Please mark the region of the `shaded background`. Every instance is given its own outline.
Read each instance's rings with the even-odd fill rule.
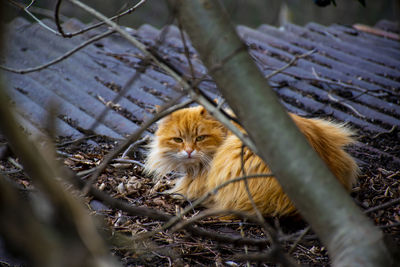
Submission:
[[[312,0],[222,0],[234,23],[246,25],[252,27],[256,27],[262,24],[268,24],[278,26],[286,22],[303,25],[311,21],[326,25],[336,23],[349,25],[356,23],[363,23],[371,26],[382,19],[397,21],[400,16],[400,0],[366,0],[367,6],[363,7],[357,0],[336,0],[337,6],[331,5],[323,8],[316,6]],[[121,19],[118,23],[135,28],[145,23],[160,27],[165,24],[168,18],[168,9],[164,0],[149,0],[140,8],[139,12]],[[109,16],[113,15],[132,5],[139,1],[117,0],[112,1],[96,0],[84,0],[83,2]],[[92,21],[91,17],[81,10],[71,5],[68,1],[64,1],[61,8],[62,14],[68,17],[77,17],[82,21],[87,23]],[[56,0],[42,0],[34,4],[30,11],[39,11],[45,13],[48,11],[48,16],[53,16],[53,12]],[[24,13],[13,7],[13,12],[9,12],[7,20]],[[25,0],[19,3],[27,4],[31,1]]]

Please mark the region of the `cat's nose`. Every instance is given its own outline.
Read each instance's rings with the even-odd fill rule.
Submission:
[[[185,151],[187,154],[188,158],[191,158],[191,155],[193,151],[193,149],[185,149]]]

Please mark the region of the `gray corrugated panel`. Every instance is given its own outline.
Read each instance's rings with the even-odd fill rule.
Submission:
[[[376,74],[375,73],[379,65],[366,61],[362,61],[363,69],[353,64],[354,63],[351,58],[346,61],[341,61],[341,59],[335,59],[331,57],[331,49],[323,47],[324,50],[320,51],[321,47],[317,44],[305,39],[296,38],[293,34],[287,32],[281,31],[274,27],[266,25],[262,25],[258,30],[266,34],[271,38],[275,37],[294,45],[290,47],[292,52],[303,54],[315,48],[318,51],[308,57],[320,65],[327,65],[347,75],[358,76],[365,80],[372,82],[380,86],[387,87],[392,87],[396,88],[400,87],[400,82],[395,81]],[[382,68],[381,72],[390,71],[394,74],[399,74],[394,70],[386,68]],[[361,60],[356,57],[357,62]]]
[[[334,99],[338,102],[343,101],[355,110],[361,118],[363,116],[362,112],[369,115],[371,120],[381,123],[392,124],[400,124],[397,119],[380,112],[372,110],[365,106],[352,101],[346,100],[340,97]],[[269,40],[263,40],[263,34],[260,33],[245,27],[239,27],[239,31],[248,42],[249,40],[249,36],[245,34],[250,32],[257,41],[261,41],[258,44],[265,47],[266,43],[271,40],[267,38]],[[304,75],[309,78],[314,78],[310,71],[306,71],[305,69],[310,69],[310,66],[317,68],[317,72],[321,71],[321,66],[305,61],[299,61],[304,64],[308,62],[307,68],[303,66],[299,68],[295,67],[289,68],[296,73]],[[363,101],[374,106],[381,109],[383,104],[388,103],[380,99],[366,95],[360,95],[359,98]],[[313,93],[321,100],[327,103],[335,104],[333,100],[333,94],[330,100],[328,91],[324,91],[315,87]],[[364,125],[370,130],[379,131],[383,130],[380,126],[374,125],[361,119],[354,118],[354,123],[361,127]],[[348,77],[342,75],[338,72],[322,67],[322,69],[329,78],[334,78],[337,80],[344,80],[348,81]],[[281,57],[291,59],[293,55],[283,50],[279,51],[273,47],[267,46],[265,52],[277,53]],[[282,67],[285,63],[262,54],[261,56],[267,58],[261,66],[271,65],[271,62],[276,63],[273,65],[275,68]],[[354,74],[349,78],[353,78],[354,82],[355,83],[373,90],[381,90],[380,86],[374,86],[373,84],[355,79],[354,80]],[[281,76],[282,78],[277,82],[287,81],[291,79],[287,76]],[[275,44],[288,45],[280,40],[274,39]],[[176,36],[177,29],[168,31],[172,36],[174,31]],[[155,39],[158,38],[154,32],[150,37]],[[288,51],[295,52],[292,45]],[[303,92],[309,94],[311,91],[304,90],[304,86],[303,88]],[[252,52],[256,53],[253,46],[250,46]],[[169,55],[174,53],[173,51],[169,51]],[[175,64],[182,64],[178,60]],[[397,106],[395,106],[393,111],[396,111]],[[336,113],[340,112],[336,108]],[[385,109],[391,109],[390,106]],[[355,96],[358,92],[354,92]],[[357,108],[361,110],[357,112]],[[314,87],[310,86],[311,90]],[[297,87],[294,83],[293,86]],[[296,90],[302,90],[297,88]]]
[[[45,123],[48,118],[48,112],[40,105],[34,102],[23,93],[17,90],[8,90],[7,93],[12,99],[15,104],[18,111],[25,119],[30,121],[30,123],[36,127],[39,131],[44,132]],[[55,121],[56,133],[57,135],[66,136],[73,138],[78,138],[84,135],[66,123],[62,120],[57,117]]]
[[[398,21],[391,21],[384,19],[382,19],[376,23],[374,27],[378,29],[380,29],[388,32],[395,33],[399,34],[400,32],[400,25]]]
[[[317,41],[308,39],[302,36],[283,29],[276,30],[272,27],[267,25],[263,25],[258,28],[258,30],[267,34],[275,36],[278,38],[283,38],[289,42],[295,45],[306,49],[311,50],[317,47],[319,52],[327,57],[331,58],[338,61],[345,63],[366,71],[377,74],[383,77],[399,75],[397,71],[384,65],[376,64],[355,55],[350,55],[343,52],[339,50],[326,46],[321,43]]]
[[[383,112],[394,114],[392,115],[400,119],[400,106],[390,102],[385,98],[390,97],[392,101],[396,102],[396,97],[391,97],[392,91],[388,89],[384,90],[387,95],[381,99],[377,97],[355,91],[347,88],[345,93],[352,92],[352,97],[359,95],[354,101],[351,101],[343,99],[342,103],[348,104],[356,109],[364,110],[364,114],[367,113],[371,115],[370,119],[396,125],[399,125],[399,120],[395,118],[379,112],[371,111],[363,105],[367,105]],[[285,71],[294,75],[300,75],[300,77],[309,78],[313,78],[311,72],[311,68],[315,68],[316,72],[320,74],[320,71],[326,77],[330,79],[347,81],[352,80],[352,84],[361,86],[361,88],[377,90],[382,90],[382,88],[364,81],[357,81],[358,79],[342,77],[338,76],[336,71],[332,70],[323,66],[319,66],[306,60],[299,60],[296,67],[292,67]],[[246,40],[252,42],[249,37],[251,33],[260,42],[255,46],[250,45],[252,53],[257,55],[258,59],[263,59],[261,66],[272,66],[275,68],[280,68],[285,64],[277,59],[267,56],[268,53],[275,53],[279,55],[279,58],[294,58],[291,54],[267,46],[266,43],[271,42],[268,37],[262,36],[257,32],[251,31],[244,28],[240,30],[243,35],[247,34]],[[333,89],[340,89],[340,86],[332,86],[332,85],[326,88],[326,95]],[[258,52],[255,47],[264,47],[265,51]],[[323,94],[319,94],[320,99]],[[272,40],[277,42],[280,40]],[[397,104],[399,99],[397,98]]]
[[[376,55],[379,54],[383,61],[382,62],[393,64],[394,67],[399,66],[400,62],[395,58],[391,58],[398,54],[394,50],[389,54],[390,50],[385,49],[385,44],[381,42],[377,44],[376,41],[370,40],[366,42],[362,39],[354,38],[346,34],[342,34],[338,31],[330,27],[326,27],[322,25],[315,23],[311,22],[306,25],[306,28],[321,35],[325,36],[337,43],[343,43],[343,48],[353,53],[361,49],[360,53],[370,60],[376,60]],[[369,54],[372,56],[370,57],[366,56]]]
[[[332,48],[337,49],[347,54],[352,55],[356,55],[372,62],[378,63],[395,69],[399,67],[399,61],[395,60],[390,57],[382,55],[378,56],[375,52],[358,46],[354,46],[350,44],[345,42],[341,42],[333,37],[332,35],[324,35],[320,33],[314,32],[306,28],[301,27],[293,24],[285,24],[284,29],[291,32],[295,34],[320,43],[324,45]]]
[[[374,132],[383,130],[383,128],[349,115],[337,109],[333,108],[326,104],[322,104],[319,103],[300,96],[298,93],[290,94],[285,91],[282,95],[281,92],[277,92],[287,101],[292,102],[297,102],[300,106],[307,107],[311,105],[319,108],[313,109],[307,109],[310,111],[318,112],[318,110],[324,110],[328,113],[331,113],[339,119],[347,121],[350,121],[356,125],[367,130],[374,131]],[[355,109],[360,108],[360,113],[365,112],[371,117],[368,118],[375,118],[375,120],[382,120],[386,123],[396,124],[400,125],[400,121],[394,118],[370,109],[362,105],[351,102],[350,101],[349,106],[353,105]],[[324,100],[325,102],[333,102],[328,98],[328,93],[318,88],[310,86],[308,83],[307,85],[310,89],[309,91],[303,90],[304,92],[309,93],[311,92],[312,88],[314,88],[314,94],[319,96],[319,101]],[[283,77],[277,82],[287,81],[292,79],[289,76],[281,75]],[[272,58],[268,58],[265,62],[271,63]],[[303,69],[299,68],[297,73],[302,73]],[[343,100],[341,97],[336,97],[337,101]],[[284,64],[284,62],[277,61],[274,63]],[[295,113],[301,113],[297,107]],[[292,100],[286,98],[290,96]],[[275,65],[277,69],[279,67]],[[282,65],[278,66],[281,67]]]
[[[350,82],[351,84],[359,86],[368,90],[375,91],[385,90],[382,85],[374,84],[364,80],[370,80],[367,74],[365,78],[361,73],[357,71],[344,73],[342,69],[343,65],[339,66],[336,68],[326,64],[322,64],[316,60],[317,54],[306,59],[299,59],[296,64],[303,69],[308,71],[312,76],[312,69],[314,68],[318,74],[322,74],[322,77],[329,77],[333,80]],[[263,52],[276,55],[276,57],[285,58],[289,60],[294,58],[294,54],[302,54],[307,51],[301,51],[295,46],[264,34],[246,27],[240,27],[239,34],[245,39],[248,44],[257,44],[252,50],[257,50],[262,47]],[[396,82],[391,82],[385,86],[390,88],[394,86],[397,88],[400,84]],[[381,82],[385,82],[382,79]],[[330,61],[331,63],[335,61]],[[360,79],[361,77],[365,79]],[[352,75],[348,74],[352,73]]]
[[[143,24],[145,25],[140,26],[137,31],[137,35],[140,36],[141,40],[145,40],[153,45],[155,45],[157,41],[159,41],[161,37],[161,32],[163,32],[164,40],[161,44],[161,46],[166,47],[176,47],[178,46],[181,50],[181,55],[185,54],[183,51],[184,47],[181,41],[181,35],[179,29],[175,25],[171,25],[164,27],[161,31],[148,24]],[[189,49],[189,53],[194,54],[198,54],[194,48],[189,41],[190,40],[186,33],[184,33],[185,37],[185,40],[187,40],[187,48]]]
[[[35,138],[42,137],[46,136],[42,129],[40,129],[27,119],[22,116],[24,115],[19,114],[17,109],[16,112],[14,114],[17,121],[20,126],[21,127],[22,127],[27,134],[34,137]],[[1,132],[0,135],[1,137]]]
[[[137,35],[138,35],[143,39],[141,40],[146,40],[147,44],[154,45],[155,45],[156,41],[158,38],[160,32],[161,31],[156,28],[148,24],[144,24],[139,27],[137,31]]]
[[[171,43],[178,44],[178,45],[182,50],[183,52],[184,47],[182,41],[181,33],[180,32],[179,28],[174,25],[170,25],[165,27],[167,28],[166,32],[166,39]],[[185,32],[184,35],[185,39],[187,42],[186,41],[187,49],[188,47],[190,53],[198,55],[196,54],[198,54],[196,50],[192,45],[190,42],[190,38]]]
[[[39,82],[44,86],[51,89],[66,101],[73,103],[79,109],[94,117],[101,113],[106,106],[98,100],[99,95],[107,101],[112,100],[103,95],[98,85],[96,89],[92,88],[93,94],[92,96],[86,93],[82,88],[84,87],[85,78],[76,83],[71,81],[77,77],[69,75],[70,81],[64,79],[60,79],[59,75],[54,75],[54,72],[50,70],[42,70],[44,71],[27,74],[27,76]],[[114,111],[110,110],[102,122],[120,134],[127,134],[138,128],[135,124],[125,118]],[[31,61],[36,57],[32,54],[30,57]],[[19,79],[17,76],[15,79]],[[87,125],[88,128],[91,125]]]
[[[398,51],[400,48],[400,44],[398,41],[386,38],[384,38],[356,30],[356,29],[335,24],[328,27],[328,30],[335,34],[340,38],[347,41],[359,43],[361,45],[370,45],[372,44],[378,47],[383,53],[388,52],[398,56]]]
[[[381,99],[371,95],[365,94],[361,92],[349,89],[345,92],[351,92],[352,96],[360,95],[353,101],[348,102],[353,103],[357,101],[374,108],[380,110],[393,113],[395,116],[400,117],[400,106],[393,104]],[[311,72],[309,64],[303,64],[300,62],[299,66],[293,66],[287,69],[285,73],[291,74],[295,77],[303,77],[304,80],[311,79],[316,79]],[[283,67],[287,63],[277,60],[276,58],[268,56],[264,53],[255,50],[251,50],[251,53],[255,55],[257,59],[262,61],[261,66],[269,66],[275,69]],[[331,72],[327,71],[324,74],[331,79],[333,78],[338,79],[331,70]],[[331,86],[326,89],[327,90],[326,94],[333,89],[340,89],[340,86]],[[277,76],[282,78],[281,80],[277,80],[278,83],[289,80],[287,76]],[[319,75],[322,68],[319,67],[314,68]],[[272,71],[265,71],[266,75]],[[273,77],[272,81],[278,78],[277,77]],[[370,89],[370,84],[366,89]],[[268,47],[268,51],[272,50]],[[375,87],[374,89],[380,89]]]
[[[8,90],[17,90],[22,92],[34,102],[39,105],[40,105],[46,109],[52,105],[57,105],[58,116],[64,118],[64,120],[68,121],[76,127],[85,128],[89,125],[93,124],[95,120],[90,116],[65,99],[60,97],[48,88],[38,83],[33,79],[28,76],[22,76],[15,74],[10,74],[9,76],[11,88]],[[100,124],[95,130],[97,133],[115,138],[121,138],[123,137],[111,129],[102,124]]]
[[[300,93],[293,91],[285,87],[277,90],[278,95],[286,101],[285,99],[290,98],[289,102],[295,101],[296,104],[300,106],[309,113],[313,113],[317,114],[321,112],[321,110],[323,114],[328,114],[333,117],[337,118],[338,120],[346,122],[350,122],[356,125],[364,130],[375,132],[381,132],[386,130],[378,126],[364,121],[355,117],[348,113],[339,110],[334,108],[330,105],[327,105],[317,101],[310,97],[304,96]]]
[[[288,103],[281,99],[280,101],[283,106],[290,112],[298,115],[301,116],[306,117],[304,116],[310,115],[307,112]]]
[[[285,106],[289,111],[302,115],[328,114],[337,120],[348,121],[362,129],[374,132],[386,131],[390,125],[399,125],[400,107],[393,102],[400,83],[395,77],[400,77],[398,69],[375,63],[374,54],[367,59],[349,53],[345,49],[341,51],[328,42],[329,38],[302,28],[306,34],[303,38],[296,32],[273,30],[263,27],[259,31],[239,26],[239,31],[250,45],[250,52],[259,58],[259,66],[266,74],[271,72],[266,66],[274,69],[284,66],[297,54],[301,54],[316,47],[319,53],[298,61],[296,65],[273,77],[270,81]],[[99,114],[105,105],[99,100],[99,96],[106,101],[112,100],[120,89],[142,62],[144,56],[127,41],[115,34],[105,39],[98,41],[63,62],[42,71],[22,76],[11,75],[13,85],[23,84],[29,95],[16,96],[21,103],[24,97],[35,104],[48,102],[47,97],[55,95],[66,103],[59,115],[67,115],[73,120],[78,120],[76,125],[89,127],[95,116]],[[126,112],[110,110],[100,128],[103,134],[107,129],[121,135],[134,131],[143,119],[150,115],[150,109],[156,104],[160,104],[178,95],[172,88],[177,82],[152,64],[135,82],[128,94],[118,102]],[[50,34],[35,24],[30,25],[25,22],[14,22],[10,43],[13,53],[7,56],[7,64],[22,67],[32,66],[54,58],[89,38],[93,33],[71,39],[64,39]],[[178,28],[174,26],[168,29],[165,40],[157,49],[162,58],[185,75],[191,75],[189,70]],[[352,81],[353,85],[379,92],[379,96],[363,94],[355,90],[313,82],[312,67],[322,76],[332,80]],[[136,31],[132,30],[132,34],[150,46],[154,45],[160,36],[161,31],[145,24]],[[206,72],[190,42],[188,42],[196,76],[201,76]],[[211,79],[201,83],[201,88],[206,90],[211,97],[216,97],[219,93]],[[70,21],[67,25],[71,29],[84,26],[78,21]],[[31,103],[33,112],[43,112]],[[34,80],[37,86],[28,87],[30,80]],[[336,101],[329,98],[332,91],[340,96],[334,95]],[[353,109],[337,103],[338,101],[348,104]],[[383,97],[383,93],[390,94],[391,99]],[[33,123],[41,123],[37,115]],[[307,78],[302,80],[294,77],[294,75]],[[24,117],[29,118],[30,114],[25,111]],[[42,93],[45,87],[48,92]],[[342,43],[348,42],[343,39]]]
[[[163,43],[158,46],[158,52],[162,55],[164,60],[174,67],[177,71],[190,77],[191,77],[191,71],[184,50],[184,46],[180,37],[179,29],[173,25],[172,26],[168,26],[164,36],[165,40]],[[186,35],[187,45],[189,48],[189,54],[194,73],[195,78],[203,77],[207,72],[207,70],[198,57],[187,36]],[[137,33],[140,38],[152,38],[154,42],[159,39],[162,31],[156,29],[148,25],[142,25],[137,32]],[[207,92],[208,95],[213,98],[218,98],[219,93],[214,83],[210,82],[203,82],[198,86]],[[146,33],[146,29],[150,29],[151,34]],[[212,78],[208,77],[205,79],[209,80]],[[171,82],[175,85],[175,80]]]
[[[172,25],[167,27],[164,34],[164,42],[160,45],[158,50],[164,55],[168,55],[172,56],[176,58],[176,62],[180,61],[186,64],[187,62],[186,56],[184,52],[184,46],[182,42],[179,30],[176,26]],[[193,66],[197,75],[201,76],[206,73],[206,68],[202,64],[197,55],[196,51],[191,44],[189,37],[185,34],[187,42],[186,44],[189,49],[189,52]],[[141,39],[152,38],[154,42],[162,37],[160,37],[162,30],[156,30],[155,28],[148,25],[142,25],[137,32]],[[148,29],[153,33],[149,34],[145,31]],[[185,67],[188,68],[188,66]]]
[[[73,74],[77,78],[74,80],[70,79],[73,84],[75,80],[80,81],[85,81],[85,86],[80,85],[86,92],[91,93],[95,88],[99,95],[106,99],[108,101],[112,100],[117,95],[114,91],[103,88],[107,84],[111,85],[114,84],[120,87],[122,87],[129,78],[130,76],[134,75],[135,71],[133,68],[125,68],[123,63],[117,60],[111,55],[102,54],[101,49],[91,46],[86,48],[76,57],[74,56],[67,60],[73,61],[68,64],[63,65],[61,62],[59,66],[55,66],[55,68],[59,67],[68,70],[64,71],[69,74]],[[124,96],[119,102],[128,111],[136,116],[138,120],[142,120],[144,115],[146,115],[143,110]],[[136,99],[145,101],[146,99],[147,93],[141,89],[140,80],[137,80],[131,87],[128,94],[135,96]],[[153,100],[149,95],[147,98]],[[39,47],[42,42],[38,42]],[[88,75],[89,70],[92,75]],[[160,104],[159,102],[151,104]],[[58,47],[61,46],[57,43]]]
[[[115,97],[116,93],[105,87],[99,82],[95,80],[95,75],[99,75],[112,81],[117,78],[108,72],[103,70],[101,65],[96,64],[93,58],[81,53],[79,55],[75,55],[63,62],[53,66],[49,69],[34,73],[28,74],[30,76],[44,84],[52,86],[54,90],[58,92],[61,97],[68,99],[80,109],[84,110],[93,117],[97,116],[104,108],[104,104],[96,99],[99,95],[108,101]],[[58,48],[56,52],[52,52],[52,58],[61,54],[66,50],[61,50],[63,39],[58,39],[51,35],[44,33],[37,26],[25,29],[23,35],[16,35],[10,34],[12,47],[16,51],[8,54],[8,64],[13,65],[26,66],[25,59],[28,55],[30,60],[29,65],[34,65],[49,59],[47,51],[41,48],[48,43]],[[105,118],[104,122],[120,134],[127,134],[138,128],[137,125],[114,111],[110,111]],[[120,101],[130,113],[138,115],[142,114],[143,110],[125,98]],[[27,45],[24,41],[27,38],[37,38],[32,44]],[[25,47],[29,47],[22,55],[17,51]]]
[[[164,100],[170,97],[175,97],[179,94],[166,85],[175,83],[175,81],[169,76],[154,70],[154,66],[149,66],[144,74],[141,74],[140,78],[136,82],[137,86],[135,88],[142,89],[138,91],[130,91],[130,94],[136,98],[143,98],[141,100],[154,106],[155,104],[159,105],[163,104],[159,100]],[[113,36],[112,37],[96,42],[96,44],[101,44],[100,49],[104,49],[106,57],[112,57],[117,63],[113,64],[113,70],[117,72],[120,75],[132,72],[132,68],[143,59],[143,55],[139,54],[140,58],[135,58],[136,54],[132,54],[132,45],[125,40],[123,41]],[[155,94],[151,94],[155,90],[160,93]],[[155,95],[160,97],[154,98]]]

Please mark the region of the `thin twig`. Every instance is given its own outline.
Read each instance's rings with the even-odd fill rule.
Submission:
[[[263,216],[258,208],[250,191],[247,179],[243,180],[245,187],[246,191],[250,202],[257,217],[260,222],[260,225],[263,227],[264,233],[271,241],[272,247],[275,248],[275,254],[281,259],[285,266],[292,266],[292,261],[289,256],[284,253],[279,241],[278,235],[274,228],[269,225],[265,220]],[[241,162],[241,171],[243,176],[247,176],[245,168],[244,151],[245,147],[246,146],[242,145],[240,158]]]
[[[205,74],[193,82],[191,87],[189,89],[189,93],[192,99],[206,108],[209,113],[217,119],[232,132],[246,145],[251,148],[253,152],[257,153],[256,147],[253,143],[250,138],[234,125],[230,121],[234,121],[239,124],[240,124],[236,119],[232,117],[223,110],[220,105],[209,99],[197,86],[209,75],[214,72],[218,70],[225,64],[240,52],[243,50],[243,46],[225,58],[221,62],[217,63]],[[185,54],[187,60],[190,67],[192,78],[194,79],[195,77],[193,65],[191,63],[188,46],[184,34],[183,30],[181,26],[179,26],[180,35],[184,46]],[[178,20],[178,26],[180,23]]]
[[[250,191],[247,179],[243,180],[245,186],[246,192],[248,196],[249,200],[258,219],[261,222],[266,234],[270,239],[272,243],[278,243],[278,240],[277,235],[274,229],[269,225],[267,223],[264,219],[264,218],[257,206]],[[247,176],[245,168],[244,152],[245,146],[243,145],[242,144],[240,157],[241,163],[241,171],[243,176],[245,177]]]
[[[54,15],[55,18],[55,22],[58,30],[61,35],[66,38],[70,38],[72,37],[86,32],[99,27],[105,24],[105,22],[100,22],[75,32],[71,33],[65,33],[61,25],[60,20],[60,14],[59,16],[62,0],[58,0],[56,4]],[[121,13],[110,18],[108,19],[113,20],[115,20],[121,17],[131,13],[133,12],[141,6],[147,1],[145,0],[141,0],[136,4],[132,7]]]
[[[177,22],[178,20],[178,26],[180,34],[181,39],[184,47],[184,51],[186,59],[187,59],[190,71],[191,76],[193,81],[195,80],[195,74],[193,65],[190,58],[189,48],[188,47],[185,36],[180,19],[178,17]]]
[[[141,239],[148,238],[159,232],[167,229],[173,226],[174,225],[183,218],[183,216],[190,212],[191,210],[200,205],[209,198],[214,195],[222,188],[228,185],[229,184],[252,178],[264,178],[273,177],[273,175],[271,174],[253,174],[255,175],[250,175],[236,178],[229,180],[221,184],[213,189],[209,191],[201,197],[194,201],[193,204],[185,208],[184,210],[174,217],[173,217],[161,227],[150,232],[148,232],[142,235],[135,238],[136,239]]]
[[[310,230],[311,228],[312,227],[308,226],[304,229],[303,230],[299,236],[292,245],[288,252],[288,254],[292,254],[292,253],[295,249],[299,243]]]
[[[143,63],[128,80],[125,84],[120,91],[111,101],[111,103],[118,103],[119,100],[124,97],[134,83],[145,71],[150,62],[149,62],[148,58],[145,58]],[[88,132],[91,132],[95,130],[97,126],[101,123],[106,115],[110,109],[106,104],[104,108],[99,115],[98,114],[90,127],[89,126]]]
[[[115,158],[117,159],[113,159],[112,162],[118,163],[129,164],[134,164],[139,166],[143,168],[144,168],[144,164],[136,160],[134,160],[123,158]]]
[[[270,250],[261,252],[260,253],[244,254],[238,254],[233,257],[236,260],[249,261],[262,263],[260,262],[269,262],[278,263],[283,266],[298,266],[298,264],[294,262],[295,261],[289,259],[287,260],[282,258],[281,254],[279,250],[280,249],[275,246],[271,246]]]
[[[141,139],[136,141],[129,146],[123,153],[121,157],[122,158],[126,158],[130,152],[131,151],[137,147],[138,146],[144,143],[147,143],[151,138],[147,135]]]
[[[335,98],[331,93],[328,93],[327,95],[329,99],[336,103],[337,103],[346,107],[351,110],[358,116],[362,118],[367,118],[364,115],[357,111],[354,107],[349,104],[339,100],[340,99]]]
[[[22,170],[24,169],[22,165],[17,162],[17,161],[10,157],[9,156],[8,161],[18,169]]]
[[[219,216],[234,215],[250,221],[256,224],[261,225],[262,223],[258,218],[251,214],[244,212],[243,212],[236,210],[228,210],[226,209],[222,210],[218,210],[208,209],[188,219],[180,222],[175,225],[171,230],[172,233],[176,232],[190,225],[197,223],[203,219],[214,216]]]
[[[136,141],[149,126],[158,120],[174,111],[192,103],[192,100],[188,100],[180,104],[173,106],[182,96],[182,95],[167,103],[164,107],[162,111],[156,114],[151,118],[143,123],[143,125],[131,135],[122,143],[105,157],[99,166],[95,167],[93,173],[87,182],[85,187],[83,189],[83,194],[87,194],[89,189],[92,184],[97,178],[100,173],[105,169],[109,162],[125,149],[133,142]]]
[[[73,140],[64,142],[55,146],[60,147],[62,147],[73,144],[81,142],[84,140],[94,138],[92,137],[96,137],[96,135],[89,135]]]
[[[298,75],[299,74],[283,71],[279,71],[279,73],[283,74],[300,79],[301,80],[313,81],[338,86],[345,88],[354,90],[362,93],[360,93],[360,94],[352,97],[347,100],[352,100],[357,98],[365,94],[377,97],[382,97],[380,96],[385,95],[387,94],[383,94],[375,93],[376,90],[368,89],[364,89],[364,88],[339,81],[331,80],[326,78],[322,78],[318,74],[316,78],[312,78],[304,76]],[[252,55],[253,58],[258,61],[262,61],[256,57],[258,56]],[[272,69],[274,68],[264,66],[264,69]],[[385,91],[387,91],[383,88],[380,89]]]
[[[309,56],[317,51],[318,50],[314,49],[300,55],[296,55],[288,64],[276,70],[265,76],[266,79],[269,79],[278,74],[281,73],[288,68],[294,65],[299,59],[304,58]]]
[[[397,125],[393,125],[391,129],[389,131],[381,132],[380,132],[372,137],[372,139],[375,139],[381,136],[382,135],[386,134],[390,134],[394,132],[398,127]]]
[[[241,223],[239,226],[241,236],[244,237],[245,237],[243,229],[243,225]],[[248,246],[246,245],[244,245],[245,254],[248,255]],[[247,260],[246,265],[248,267],[250,267],[250,262],[248,261]],[[248,180],[243,180],[246,181]]]
[[[7,67],[0,65],[0,69],[2,69],[11,72],[20,74],[24,74],[42,70],[63,60],[67,58],[78,51],[92,43],[108,36],[114,32],[113,30],[110,30],[103,33],[93,37],[78,46],[57,58],[49,62],[42,65],[30,68],[24,69],[16,69]]]
[[[235,126],[227,119],[222,114],[221,110],[216,109],[213,104],[208,101],[206,97],[200,95],[194,90],[189,89],[197,86],[194,85],[192,86],[175,71],[166,64],[162,62],[147,49],[144,44],[139,41],[120,27],[120,26],[92,8],[88,6],[77,0],[67,0],[75,5],[83,9],[94,16],[103,21],[107,24],[114,30],[144,53],[144,55],[149,57],[153,63],[157,65],[174,79],[175,79],[182,88],[182,92],[188,91],[193,99],[197,102],[205,107],[209,111],[211,111],[212,115],[218,119],[230,130],[241,139],[244,144],[257,154],[257,148],[250,139],[246,136]],[[244,46],[239,49],[227,57],[224,61],[219,64],[216,64],[213,69],[216,70],[232,58],[241,51],[246,51]],[[199,84],[201,82],[201,78],[195,83]]]
[[[211,101],[199,92],[201,90],[190,90],[189,93],[191,98],[198,103],[206,108],[209,113],[218,120],[234,134],[242,141],[242,143],[248,147],[256,154],[259,152],[257,148],[247,134],[246,134],[233,124],[230,117],[226,116],[224,112],[216,106],[215,107],[215,102]]]
[[[312,66],[312,73],[315,78],[316,79],[308,78],[303,78],[301,79],[310,80],[314,80],[319,82],[323,82],[329,84],[340,86],[346,88],[351,89],[362,92],[364,94],[369,94],[372,92],[374,92],[374,90],[370,90],[364,89],[358,86],[352,85],[347,84],[340,81],[335,81],[328,79],[320,77],[315,70],[314,66],[313,68]],[[372,94],[374,96],[378,96],[380,95],[376,95]]]
[[[21,9],[25,12],[34,20],[40,25],[47,30],[58,36],[60,36],[62,35],[55,30],[51,28],[47,25],[44,23],[28,10],[32,5],[34,2],[34,0],[31,1],[26,7],[17,2],[12,0],[8,0],[8,2]]]
[[[135,72],[128,80],[119,92],[111,101],[112,103],[116,103],[128,92],[130,88],[140,77],[147,69],[150,65],[152,58],[151,59],[152,54],[151,53],[147,55],[146,55],[144,59],[142,61],[140,65],[136,70]],[[101,123],[103,119],[106,115],[108,113],[109,109],[106,105],[99,115],[98,115],[93,123],[89,128],[88,132],[94,131],[95,128]],[[156,47],[160,46],[164,41],[168,31],[168,28],[164,28],[161,33],[160,38],[157,42],[155,46]],[[167,23],[172,23],[173,19],[173,18],[169,17]]]
[[[144,207],[136,207],[129,204],[121,200],[115,199],[103,192],[99,190],[93,186],[90,186],[89,191],[91,196],[102,201],[106,205],[111,208],[119,209],[133,216],[140,216],[162,221],[169,221],[174,218],[173,216],[163,212]],[[227,243],[235,245],[246,245],[244,244],[260,247],[264,247],[269,244],[268,240],[257,238],[240,238],[242,237],[224,235],[208,229],[204,229],[200,227],[196,227],[189,225],[184,229],[195,235],[204,237],[212,239],[222,243]],[[77,177],[72,180],[78,187],[82,187],[86,185],[84,182]]]
[[[399,197],[383,204],[370,208],[369,209],[364,211],[365,214],[368,214],[376,211],[379,210],[387,208],[397,204],[398,203],[400,203],[400,197]]]
[[[144,122],[140,129],[133,134],[126,140],[115,150],[111,153],[108,154],[104,160],[98,167],[87,182],[87,186],[84,187],[83,193],[86,194],[88,189],[89,184],[93,183],[97,179],[98,175],[102,172],[110,161],[130,144],[138,139],[145,130],[158,120],[172,112],[189,104],[193,102],[192,100],[186,101],[173,107],[183,96],[182,92],[178,97],[172,100],[164,106],[160,112],[146,122]],[[133,83],[139,78],[142,72],[144,72],[149,65],[151,60],[156,60],[152,54],[148,52],[145,55],[144,63],[141,69],[136,70],[135,74],[129,79],[123,88],[119,93],[113,100],[114,103],[119,100],[123,96],[130,86]],[[108,110],[109,109],[104,109],[102,113],[97,117],[95,122],[91,128],[93,130],[103,118]],[[164,40],[167,34],[168,29],[163,29],[160,40],[156,43],[158,47]],[[169,17],[168,19],[172,22],[173,18]]]
[[[385,225],[379,225],[380,230],[381,229],[385,229],[394,227],[398,227],[400,226],[400,222],[396,222],[391,224]]]

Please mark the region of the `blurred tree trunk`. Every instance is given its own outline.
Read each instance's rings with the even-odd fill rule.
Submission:
[[[182,0],[169,0],[171,8],[177,15],[204,63],[209,69],[234,54],[232,58],[212,75],[225,98],[258,148],[260,155],[269,165],[287,194],[327,247],[334,265],[339,266],[390,266],[392,259],[383,241],[383,234],[365,217],[315,152],[310,146],[291,120],[262,75],[248,54],[247,50],[236,34],[228,18],[217,1],[205,0],[188,1]]]
[[[6,241],[7,246],[27,260],[29,266],[118,266],[117,262],[111,257],[108,250],[99,234],[93,221],[84,207],[62,184],[62,180],[65,176],[60,167],[55,160],[55,151],[51,144],[36,146],[23,131],[16,121],[9,99],[6,94],[6,85],[0,76],[0,132],[7,140],[12,150],[21,161],[25,171],[35,184],[35,192],[23,195],[12,186],[12,181],[1,174],[0,179],[0,235]],[[2,25],[0,22],[0,52],[4,52],[1,48],[3,37]],[[0,17],[4,11],[4,9],[0,9]]]

